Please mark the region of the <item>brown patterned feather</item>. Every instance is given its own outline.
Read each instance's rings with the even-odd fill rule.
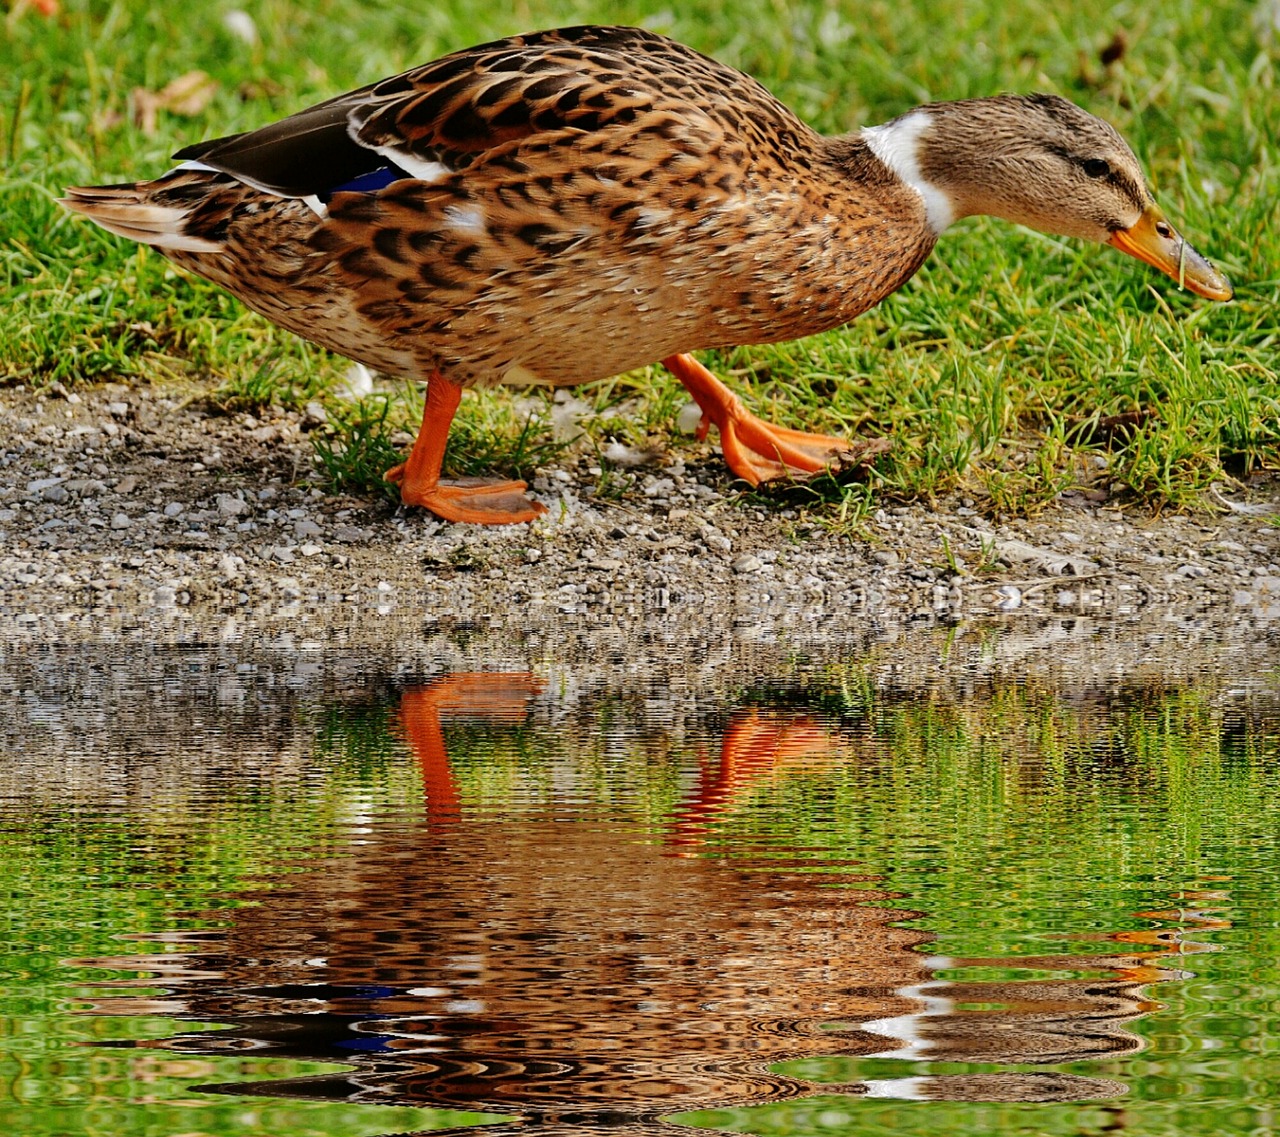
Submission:
[[[206,194],[187,220],[188,231],[223,245],[218,253],[168,248],[165,255],[220,284],[284,327],[380,369],[414,374],[437,367],[459,383],[513,381],[564,384],[592,381],[675,353],[715,346],[786,339],[836,326],[876,303],[915,271],[933,244],[915,197],[854,139],[837,143],[813,132],[753,79],[669,40],[637,29],[579,28],[523,36],[460,52],[247,135],[183,151],[222,172],[181,171],[152,185],[157,203]],[[267,193],[253,185],[285,180],[263,162],[263,154],[314,146],[326,152],[312,164],[330,170],[338,123],[369,166],[388,160],[412,174],[378,192],[336,193],[322,219],[297,198]],[[294,175],[294,190],[321,188]],[[358,163],[338,161],[343,177]]]

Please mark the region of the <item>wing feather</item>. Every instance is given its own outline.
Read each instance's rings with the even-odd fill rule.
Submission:
[[[290,197],[325,196],[334,189],[390,163],[410,176],[462,170],[493,158],[509,164],[527,143],[563,144],[566,138],[581,140],[585,153],[626,153],[637,158],[680,150],[705,152],[735,133],[748,140],[762,123],[726,109],[746,104],[776,134],[796,129],[796,120],[754,80],[664,37],[635,28],[581,27],[529,34],[470,48],[319,104],[254,131],[188,146],[174,157],[198,160],[264,191]]]

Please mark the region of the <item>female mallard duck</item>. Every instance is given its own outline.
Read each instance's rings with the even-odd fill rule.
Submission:
[[[382,371],[429,378],[422,427],[407,461],[386,474],[400,483],[402,500],[457,522],[528,522],[546,510],[513,481],[440,479],[445,442],[463,388],[476,383],[581,384],[660,360],[682,381],[703,411],[701,430],[717,425],[728,466],[751,484],[790,472],[815,472],[856,447],[843,440],[772,427],[755,417],[689,353],[697,349],[788,340],[837,327],[880,302],[917,272],[943,230],[958,218],[985,212],[1047,232],[1105,242],[1150,263],[1206,298],[1230,299],[1230,283],[1177,234],[1152,199],[1136,157],[1113,128],[1056,95],[1002,96],[922,106],[884,125],[829,139],[816,133],[749,77],[662,36],[629,27],[580,27],[515,37],[464,50],[252,131],[186,148],[179,167],[150,183],[69,189],[64,205],[212,280],[282,327]]]

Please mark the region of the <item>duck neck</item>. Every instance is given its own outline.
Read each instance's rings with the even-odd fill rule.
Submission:
[[[923,138],[931,128],[932,116],[923,110],[916,110],[882,125],[865,128],[861,131],[861,138],[873,154],[902,182],[918,194],[923,202],[930,227],[937,236],[962,215],[951,193],[922,169]]]

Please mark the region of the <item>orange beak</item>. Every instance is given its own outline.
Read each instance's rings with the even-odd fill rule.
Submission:
[[[1153,266],[1179,282],[1181,286],[1209,299],[1223,301],[1231,300],[1235,294],[1231,284],[1215,267],[1188,244],[1167,221],[1157,205],[1152,203],[1132,227],[1114,231],[1108,243],[1124,252]]]

